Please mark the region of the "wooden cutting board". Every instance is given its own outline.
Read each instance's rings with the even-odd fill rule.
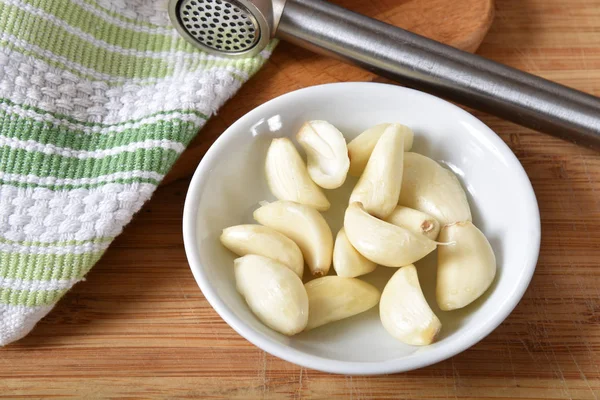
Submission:
[[[600,154],[479,112],[473,112],[506,142],[524,167],[536,193],[540,209],[543,233],[539,262],[529,289],[507,320],[481,342],[451,359],[412,372],[381,376],[348,376],[327,374],[296,366],[266,353],[239,336],[213,309],[197,286],[186,259],[181,232],[181,217],[189,180],[182,180],[158,189],[81,283],[76,284],[26,338],[0,349],[0,398],[16,399],[240,399],[244,400],[411,399],[509,400],[519,398],[600,400]],[[496,19],[478,52],[484,56],[600,97],[600,0],[496,0]],[[254,88],[265,88],[269,93],[243,91],[246,102],[259,103],[253,96],[272,97],[277,91],[266,81]],[[229,111],[231,119],[251,108],[240,101]],[[297,77],[288,72],[291,88],[299,85]],[[273,58],[289,57],[282,46]],[[392,0],[373,0],[373,4],[389,4]],[[314,78],[324,81],[330,70]],[[277,65],[271,64],[266,68],[277,72]],[[266,74],[262,79],[280,79]],[[454,1],[460,9],[462,0]]]
[[[260,104],[285,93],[308,86],[327,83],[349,81],[380,81],[379,77],[363,70],[326,57],[320,56],[287,43],[281,42],[266,65],[229,101],[208,122],[180,158],[163,182],[165,184],[193,173],[202,157],[218,136],[240,117]],[[398,26],[467,51],[474,52],[479,46],[492,23],[494,14],[494,0],[335,0],[334,2],[349,9]]]

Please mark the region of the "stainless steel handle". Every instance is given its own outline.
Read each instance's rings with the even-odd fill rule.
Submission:
[[[322,0],[287,0],[276,31],[277,37],[317,52],[338,58],[404,84],[506,119],[527,127],[554,135],[573,142],[600,150],[600,99],[596,97],[431,40],[396,27],[367,17]]]

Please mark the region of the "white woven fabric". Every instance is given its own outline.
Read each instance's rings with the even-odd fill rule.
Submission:
[[[151,196],[160,181],[202,125],[263,64],[271,48],[251,59],[226,60],[202,53],[183,41],[169,23],[166,10],[167,0],[0,0],[0,346],[25,336],[71,286],[81,280],[132,217]]]

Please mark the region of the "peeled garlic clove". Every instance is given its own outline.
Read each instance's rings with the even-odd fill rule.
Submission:
[[[289,201],[276,201],[264,205],[255,211],[253,217],[261,224],[272,228],[286,236],[295,242],[302,252],[304,259],[313,275],[318,276],[326,275],[331,265],[333,246],[333,237],[329,226],[322,215],[312,207]]]
[[[298,142],[304,149],[307,155],[307,165],[309,175],[316,184],[325,189],[334,189],[339,187],[344,183],[350,164],[348,155],[348,151],[345,138],[341,132],[333,125],[325,121],[313,120],[305,123],[297,134],[296,138]]]
[[[414,233],[422,234],[432,240],[436,240],[440,229],[440,225],[436,219],[425,213],[414,209],[402,206],[397,206],[394,211],[384,220],[394,225],[400,226],[409,230]]]
[[[386,218],[394,209],[398,203],[402,183],[403,169],[404,140],[400,129],[395,124],[388,126],[377,143],[359,180],[352,192],[350,198],[350,203],[361,202],[368,213],[379,218]]]
[[[304,260],[301,252],[297,244],[282,234],[271,228],[264,226],[253,224],[242,225],[234,226],[224,229],[220,237],[221,243],[231,251],[240,256],[251,254],[255,254],[270,258],[287,266],[302,279],[304,268]]]
[[[274,196],[280,200],[284,200],[293,201],[313,207],[320,211],[324,211],[330,208],[330,204],[322,191],[311,179],[309,175],[305,164],[292,142],[287,138],[274,138],[267,152],[265,168],[267,181],[270,189]]]
[[[442,226],[456,222],[471,220],[471,213],[466,195],[459,181],[453,173],[428,157],[416,153],[406,152],[404,156],[404,171],[401,191],[399,200],[399,204],[425,212],[435,218]]]
[[[496,272],[496,262],[493,250],[487,239],[482,232],[469,221],[463,221],[443,227],[440,232],[439,241],[448,243],[438,248],[438,261],[436,294],[438,306],[443,310],[452,310],[461,308],[471,303],[483,294],[489,287],[494,279]]]
[[[307,326],[309,310],[308,296],[300,278],[286,266],[269,258],[257,255],[247,255],[234,261],[234,268],[236,283],[238,291],[245,299],[253,313],[266,325],[276,331],[289,336],[300,332]]]
[[[408,265],[399,269],[386,284],[381,297],[380,306],[380,318],[385,329],[394,337],[404,343],[411,345],[427,345],[432,343],[441,329],[441,323],[429,306],[424,296],[420,286],[416,269],[414,265]]]
[[[346,236],[344,228],[342,228],[338,233],[334,244],[333,255],[333,266],[338,276],[343,277],[355,277],[372,272],[376,268],[376,264],[363,256],[353,247]]]
[[[350,175],[358,177],[360,176],[365,168],[373,150],[377,142],[385,130],[387,128],[391,125],[397,125],[401,131],[404,139],[404,151],[408,151],[412,148],[414,135],[411,129],[400,124],[383,123],[374,126],[366,130],[350,142],[347,146],[350,160],[350,166],[349,171]]]
[[[306,291],[308,295],[309,305],[309,317],[306,331],[331,322],[347,318],[365,311],[375,306],[379,302],[380,294],[379,290],[373,286],[358,279],[335,276],[326,276],[311,281],[305,284]]]
[[[344,221],[345,232],[352,246],[361,254],[368,259],[378,264],[390,267],[398,267],[411,264],[426,256],[436,248],[436,243],[423,235],[413,233],[409,230],[378,219],[368,214],[360,203],[352,203],[346,211]]]

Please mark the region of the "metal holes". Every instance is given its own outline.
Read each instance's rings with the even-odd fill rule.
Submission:
[[[185,28],[192,37],[205,46],[226,53],[237,53],[246,51],[254,47],[260,37],[260,28],[248,9],[242,5],[228,0],[183,0],[179,7],[179,18]]]

